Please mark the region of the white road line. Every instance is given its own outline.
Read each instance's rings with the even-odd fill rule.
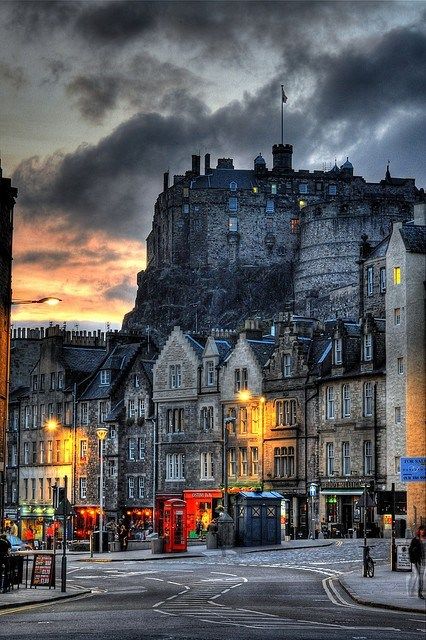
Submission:
[[[236,577],[238,576],[235,574],[220,572],[218,572],[212,571],[211,574],[223,575],[227,576]]]

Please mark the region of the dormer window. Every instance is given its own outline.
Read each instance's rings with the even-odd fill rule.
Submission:
[[[235,181],[231,181],[229,187],[231,191],[236,191],[237,189],[237,183]]]
[[[214,372],[215,374],[214,362],[209,360],[206,364],[206,385],[209,386],[213,386],[215,381],[215,377]]]
[[[111,374],[110,370],[101,370],[100,375],[100,384],[102,385],[106,385],[110,384],[111,378]]]
[[[373,334],[369,333],[364,335],[363,342],[363,349],[364,361],[371,361],[373,357],[372,335]]]
[[[291,355],[289,354],[285,354],[283,360],[283,371],[284,377],[291,377]]]
[[[342,338],[336,338],[334,341],[334,365],[338,365],[342,364]]]

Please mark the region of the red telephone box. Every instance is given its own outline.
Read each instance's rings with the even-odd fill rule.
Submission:
[[[172,552],[187,551],[186,510],[186,502],[179,499],[168,499],[164,504],[163,526],[164,552]]]

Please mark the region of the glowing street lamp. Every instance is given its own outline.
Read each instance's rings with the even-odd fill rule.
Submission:
[[[99,492],[100,496],[100,504],[99,527],[99,553],[103,552],[103,512],[104,502],[103,479],[103,463],[104,459],[103,452],[104,447],[103,443],[107,437],[108,431],[105,427],[99,427],[96,431],[97,436],[100,444],[100,488]]]
[[[56,297],[44,297],[39,299],[33,300],[12,300],[12,305],[33,304],[47,304],[50,306],[54,306],[63,300]]]

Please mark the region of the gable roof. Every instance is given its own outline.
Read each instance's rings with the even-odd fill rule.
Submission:
[[[120,380],[123,373],[131,363],[136,355],[140,347],[140,343],[129,343],[131,344],[116,345],[108,356],[98,369],[88,386],[80,397],[80,400],[88,400],[108,397],[116,383]],[[111,370],[111,380],[109,384],[100,384],[99,370]]]
[[[271,356],[276,346],[274,341],[269,339],[265,340],[247,340],[260,366],[263,367],[267,362]]]

